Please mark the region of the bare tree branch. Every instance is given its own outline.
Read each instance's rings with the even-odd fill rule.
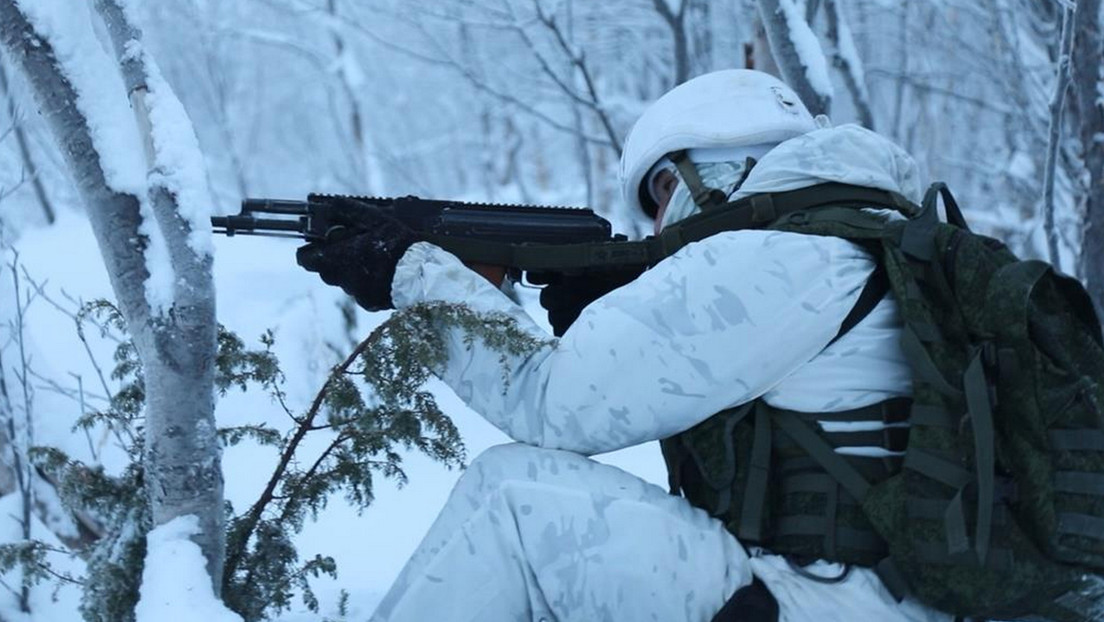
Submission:
[[[1071,61],[1072,76],[1079,114],[1082,157],[1088,182],[1082,197],[1084,208],[1085,227],[1083,232],[1081,261],[1088,289],[1099,313],[1104,318],[1104,72],[1104,34],[1101,22],[1101,0],[1079,0],[1073,28],[1075,33]]]
[[[759,0],[758,4],[760,16],[768,38],[772,55],[780,70],[783,78],[794,90],[812,114],[829,114],[831,101],[830,84],[825,84],[827,80],[826,62],[815,36],[792,0]]]
[[[672,32],[674,63],[675,70],[673,78],[675,86],[684,82],[690,78],[690,58],[689,49],[685,27],[685,18],[687,5],[690,0],[679,0],[679,8],[677,12],[672,11],[667,0],[653,0],[653,5],[656,11],[667,24]]]
[[[429,44],[435,47],[446,65],[463,77],[474,88],[539,120],[553,128],[571,135],[577,135],[577,129],[568,123],[559,121],[516,96],[498,89],[491,85],[479,76],[469,67],[451,57],[443,48],[441,43],[424,30],[424,26],[419,24],[415,26],[420,28]],[[614,148],[619,148],[618,143],[611,143],[608,137],[600,138],[584,134],[581,138],[589,143]]]
[[[843,0],[825,0],[825,12],[827,19],[827,37],[831,41],[833,64],[839,69],[859,115],[860,123],[867,128],[874,129],[874,118],[864,77],[864,72],[843,8]],[[810,0],[810,6],[814,5],[814,0]]]
[[[554,36],[558,45],[582,79],[587,91],[586,98],[580,96],[560,79],[547,63],[522,28],[518,30],[528,43],[544,70],[569,97],[590,109],[597,117],[602,125],[610,145],[619,159],[621,155],[621,140],[614,129],[610,117],[600,102],[591,72],[582,53],[575,50],[566,39],[561,29],[553,17],[544,13],[538,0],[534,0],[539,21],[547,27]]]
[[[30,178],[33,190],[48,223],[52,225],[56,218],[56,214],[50,199],[46,192],[41,176],[32,156],[27,135],[10,90],[7,71],[2,62],[0,62],[0,92],[6,96],[9,117],[12,123],[17,145],[24,167],[31,172]]]
[[[1058,246],[1058,236],[1055,230],[1054,209],[1055,178],[1059,144],[1062,139],[1062,127],[1066,96],[1070,80],[1070,57],[1073,35],[1072,30],[1076,9],[1067,9],[1063,11],[1054,93],[1050,106],[1050,121],[1044,173],[1042,207],[1044,224],[1049,260],[1057,269],[1061,270],[1061,258]]]

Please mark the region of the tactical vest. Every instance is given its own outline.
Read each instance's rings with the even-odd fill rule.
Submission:
[[[800,563],[818,558],[875,568],[888,588],[901,598],[908,592],[931,606],[962,616],[1010,619],[1024,617],[1075,622],[1104,619],[1104,383],[1104,343],[1092,304],[1079,284],[1038,261],[1020,261],[998,241],[971,233],[945,186],[934,184],[920,207],[893,193],[836,184],[750,197],[731,204],[694,181],[692,167],[679,166],[704,211],[662,231],[656,242],[669,254],[688,243],[725,230],[755,228],[840,237],[861,245],[873,254],[879,265],[840,334],[853,325],[890,289],[898,301],[903,323],[901,346],[913,372],[913,398],[893,400],[843,413],[802,413],[773,408],[761,399],[720,413],[661,443],[673,490],[710,513],[745,543],[760,545]],[[879,421],[891,426],[876,432],[826,433],[815,421]],[[841,455],[837,447],[876,445],[905,455],[881,459]],[[860,208],[891,207],[908,217],[893,221]],[[950,223],[938,221],[936,202],[942,194]]]

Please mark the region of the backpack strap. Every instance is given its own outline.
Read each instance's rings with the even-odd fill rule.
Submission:
[[[920,208],[899,193],[854,185],[831,182],[784,192],[755,194],[694,215],[667,227],[658,235],[639,243],[645,245],[649,265],[654,265],[690,243],[700,241],[721,232],[767,228],[799,232],[812,222],[835,222],[869,232],[868,237],[875,237],[885,224],[876,217],[862,212],[860,208],[892,209],[911,217],[920,212]],[[818,233],[813,228],[809,233]]]
[[[855,304],[843,321],[838,332],[826,346],[831,346],[856,326],[871,313],[889,291],[890,283],[883,264],[880,261],[868,279]]]

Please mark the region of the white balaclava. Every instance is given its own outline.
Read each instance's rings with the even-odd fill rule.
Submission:
[[[748,173],[748,158],[759,159],[773,148],[776,144],[763,144],[732,149],[693,149],[687,154],[694,164],[705,187],[721,190],[727,198],[736,190]],[[680,181],[669,201],[662,218],[661,229],[700,212],[700,207],[695,203],[688,187],[679,174]]]

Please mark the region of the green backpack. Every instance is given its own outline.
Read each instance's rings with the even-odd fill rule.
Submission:
[[[1020,261],[997,240],[971,233],[944,184],[933,185],[919,208],[899,195],[834,183],[797,191],[756,196],[714,207],[665,232],[668,251],[721,230],[752,227],[844,238],[866,247],[880,263],[844,328],[857,322],[890,288],[899,304],[904,326],[901,344],[913,373],[913,396],[843,413],[803,413],[779,410],[760,400],[717,414],[694,428],[662,442],[673,490],[717,517],[742,540],[801,561],[822,558],[874,568],[898,598],[908,594],[943,611],[966,617],[1047,619],[1074,622],[1104,619],[1104,352],[1099,321],[1082,285],[1040,261]],[[824,433],[815,420],[908,422],[876,432]],[[873,444],[904,451],[903,457],[865,458],[836,453],[838,446]],[[858,207],[895,207],[910,217],[895,221]],[[939,222],[936,204],[941,194],[950,223]]]

